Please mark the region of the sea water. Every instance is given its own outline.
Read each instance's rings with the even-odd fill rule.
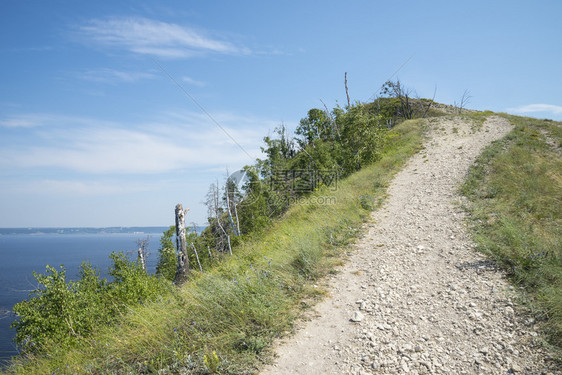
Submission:
[[[166,228],[159,232],[152,228],[152,233],[145,232],[125,233],[88,233],[79,230],[72,234],[43,233],[0,234],[0,365],[10,358],[18,353],[13,339],[15,335],[15,330],[9,328],[15,318],[11,311],[15,304],[28,298],[30,292],[37,288],[37,282],[33,276],[33,271],[45,274],[47,264],[59,269],[60,264],[65,265],[67,280],[76,279],[79,274],[79,269],[82,262],[87,261],[100,271],[101,277],[108,277],[108,270],[112,263],[109,257],[112,251],[122,251],[127,254],[131,260],[136,259],[138,246],[136,241],[149,238],[147,249],[149,255],[147,259],[147,271],[153,274],[157,262],[161,236]]]

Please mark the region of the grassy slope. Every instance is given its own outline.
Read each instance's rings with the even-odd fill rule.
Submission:
[[[487,148],[473,167],[462,189],[471,202],[469,206],[475,237],[481,251],[489,255],[507,270],[513,281],[524,288],[527,305],[542,319],[542,327],[550,343],[554,345],[559,357],[562,350],[562,163],[560,156],[560,145],[562,141],[562,123],[504,115],[516,126],[507,137]]]
[[[407,121],[392,130],[394,137],[381,161],[339,182],[337,191],[320,190],[307,202],[295,206],[275,225],[237,250],[233,258],[217,266],[213,271],[202,274],[194,273],[192,280],[176,293],[164,296],[158,302],[136,308],[124,317],[121,325],[100,331],[77,349],[63,351],[53,347],[49,355],[16,360],[8,371],[16,374],[135,373],[156,373],[159,369],[165,373],[179,373],[180,369],[187,369],[192,373],[209,373],[215,366],[223,374],[253,373],[269,355],[268,348],[274,339],[290,331],[292,323],[303,307],[302,300],[318,298],[322,291],[312,287],[314,280],[332,271],[335,265],[341,263],[338,256],[359,233],[361,225],[384,198],[385,189],[392,177],[410,156],[421,147],[422,121]]]
[[[16,361],[9,372],[24,374],[101,373],[150,373],[162,369],[167,373],[179,373],[180,368],[189,369],[191,373],[208,373],[213,366],[212,352],[216,351],[220,373],[252,373],[269,354],[267,349],[273,340],[290,330],[293,321],[303,307],[302,300],[318,297],[322,292],[311,286],[315,279],[329,273],[340,261],[338,256],[353,239],[370,210],[376,207],[384,196],[385,187],[403,163],[421,144],[421,121],[403,123],[393,131],[399,135],[382,161],[340,182],[337,191],[319,191],[316,197],[325,197],[332,204],[308,203],[296,206],[276,225],[238,251],[234,258],[222,264],[212,272],[197,275],[177,294],[165,296],[156,303],[136,309],[126,316],[120,326],[102,331],[77,350],[61,352],[54,347],[50,356]],[[474,233],[480,249],[506,268],[515,282],[525,287],[530,305],[543,319],[543,327],[550,341],[560,349],[562,334],[562,227],[560,207],[562,183],[560,154],[545,142],[546,133],[551,143],[560,147],[562,132],[559,123],[507,116],[517,126],[507,137],[488,148],[474,165],[462,191],[471,200],[470,210]],[[478,123],[487,114],[473,115]]]

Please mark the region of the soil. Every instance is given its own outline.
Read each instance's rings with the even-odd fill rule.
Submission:
[[[470,166],[485,147],[508,133],[512,127],[506,119],[492,115],[481,126],[471,120],[451,116],[428,120],[427,138],[424,150],[414,156],[392,182],[384,206],[373,214],[362,238],[358,240],[339,272],[326,281],[330,296],[315,306],[313,317],[301,326],[294,335],[277,346],[275,363],[260,372],[265,375],[320,374],[562,374],[544,348],[534,320],[517,302],[518,292],[507,282],[503,273],[483,255],[477,252],[467,228],[467,222],[458,189]]]

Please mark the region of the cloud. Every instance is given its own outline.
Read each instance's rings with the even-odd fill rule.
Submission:
[[[0,127],[19,128],[30,128],[39,126],[43,125],[44,121],[43,117],[39,115],[16,115],[0,120]]]
[[[187,58],[207,53],[232,54],[246,54],[250,51],[245,48],[236,46],[227,41],[216,39],[206,35],[201,31],[171,23],[163,22],[140,17],[133,17],[119,18],[115,17],[107,19],[95,19],[79,28],[80,32],[88,39],[104,46],[115,48],[123,48],[135,53],[155,56],[165,58]]]
[[[178,167],[179,155],[185,155],[187,150],[167,140],[160,139],[135,131],[116,129],[95,129],[69,133],[68,138],[63,144],[69,143],[69,145],[30,147],[25,154],[19,154],[14,162],[19,164],[23,167],[55,167],[89,173],[153,173],[164,172]],[[59,133],[58,138],[63,139],[68,136]]]
[[[509,108],[508,111],[518,113],[525,113],[544,112],[556,114],[562,114],[562,106],[546,104],[528,104],[530,105],[519,106],[521,107]]]
[[[105,121],[87,118],[71,116],[46,113],[30,113],[28,114],[19,114],[11,115],[3,119],[0,119],[0,126],[7,127],[33,128],[44,127],[58,127],[62,125],[74,127],[79,126],[98,126],[102,125],[111,126],[113,123]]]
[[[185,77],[182,77],[182,81],[191,85],[202,87],[206,86],[206,83],[204,82],[193,79],[187,76],[183,76]]]
[[[148,79],[152,79],[156,77],[156,75],[151,73],[143,72],[137,72],[121,71],[113,69],[99,69],[95,70],[88,70],[78,74],[81,79],[98,82],[107,83],[113,83],[120,82],[133,83],[141,80]]]
[[[232,155],[231,159],[227,160],[225,152],[235,154],[233,147],[223,142],[217,142],[216,137],[203,134],[198,134],[200,145],[183,144],[177,140],[152,135],[137,131],[118,129],[98,129],[91,131],[85,130],[78,133],[68,134],[74,138],[63,143],[70,143],[70,146],[48,146],[32,147],[22,152],[14,154],[13,163],[25,168],[34,167],[56,167],[86,173],[105,174],[109,173],[126,174],[146,174],[163,173],[191,167],[206,167],[224,162],[240,160],[243,158]]]
[[[150,191],[151,187],[144,182],[144,185],[119,182],[115,183],[95,181],[71,180],[60,180],[48,179],[35,182],[30,186],[28,186],[28,192],[33,194],[62,195],[104,195],[127,194],[146,191]]]
[[[108,122],[99,122],[94,119],[69,117],[52,115],[47,119],[48,127],[39,128],[23,142],[18,142],[18,146],[7,143],[0,147],[0,168],[53,168],[89,174],[158,174],[189,170],[231,167],[234,168],[255,162],[239,148],[238,144],[253,157],[261,157],[259,147],[266,129],[274,122],[261,119],[217,112],[214,116],[221,124],[236,140],[236,144],[208,119],[199,114],[187,112],[164,116],[157,121],[141,124],[123,124]]]

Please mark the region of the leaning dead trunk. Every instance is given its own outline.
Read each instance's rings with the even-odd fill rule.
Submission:
[[[138,261],[142,268],[142,269],[146,271],[146,259],[148,256],[147,249],[149,242],[149,236],[148,236],[144,239],[139,239],[135,242],[137,242],[138,249],[137,253],[138,255]]]
[[[236,236],[238,236],[240,235],[239,231],[239,227],[236,226],[234,222],[232,213],[230,205],[229,192],[228,188],[228,184],[227,182],[226,190],[227,210],[229,220]],[[237,221],[238,221],[238,217],[236,216]]]
[[[350,99],[348,90],[347,79],[347,72],[345,72],[345,88],[347,100],[348,105],[348,109],[351,108]]]
[[[203,272],[203,271],[198,255],[197,251],[193,243],[191,243],[191,247],[193,248],[194,253],[196,257],[196,260],[200,269],[201,272]]]
[[[189,209],[183,210],[182,204],[178,204],[175,208],[176,234],[176,243],[178,255],[177,262],[177,269],[174,281],[175,284],[179,285],[183,283],[187,280],[189,272],[189,262],[186,243],[185,216]]]
[[[146,262],[144,253],[144,249],[141,247],[139,247],[138,252],[138,259],[140,264],[142,268],[142,269],[146,271]]]

